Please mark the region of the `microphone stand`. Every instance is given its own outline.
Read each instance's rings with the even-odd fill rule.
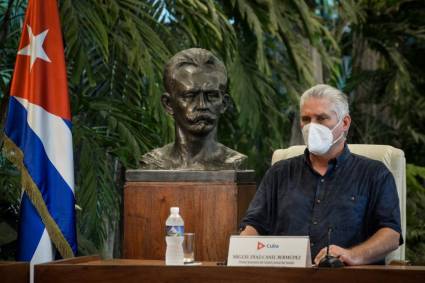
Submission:
[[[337,257],[333,256],[329,254],[329,248],[331,240],[331,235],[332,229],[333,228],[329,227],[328,232],[328,241],[327,245],[326,256],[320,260],[318,267],[322,267],[339,268],[344,266],[344,265],[341,260]]]

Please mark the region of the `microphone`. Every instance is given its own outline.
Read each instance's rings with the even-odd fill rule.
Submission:
[[[332,229],[333,228],[329,227],[328,232],[328,239],[327,245],[326,256],[320,260],[319,265],[317,266],[322,267],[339,268],[344,266],[343,262],[337,257],[333,256],[329,254],[329,248],[331,241],[331,235]]]

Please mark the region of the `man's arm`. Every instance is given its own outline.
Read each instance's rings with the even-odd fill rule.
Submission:
[[[244,217],[241,222],[240,226],[243,230],[240,235],[268,235],[270,232],[272,215],[270,215],[270,210],[269,208],[270,204],[273,200],[273,195],[276,195],[272,192],[278,186],[273,184],[273,176],[274,172],[273,169],[269,169],[266,173],[250,204]]]
[[[370,194],[372,206],[371,208],[372,214],[368,220],[371,225],[369,229],[376,232],[371,235],[367,240],[355,246],[348,249],[333,245],[330,246],[330,254],[339,257],[346,265],[358,265],[374,263],[384,258],[390,252],[396,249],[403,242],[401,234],[400,221],[400,213],[398,196],[395,182],[392,174],[382,163],[374,171],[374,176],[372,176],[372,189]],[[326,255],[326,249],[322,249],[315,258],[315,263],[319,263],[321,259]]]
[[[390,228],[385,227],[380,229],[367,240],[359,245],[348,249],[343,248],[332,244],[329,248],[329,254],[338,257],[347,265],[361,265],[373,263],[381,259],[390,252],[398,248],[400,237],[400,233]],[[326,254],[326,248],[323,248],[317,255],[314,261],[317,265]]]

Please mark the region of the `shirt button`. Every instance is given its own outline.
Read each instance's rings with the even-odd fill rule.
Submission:
[[[355,199],[354,195],[353,197],[352,195],[351,200],[354,201]]]
[[[316,225],[319,223],[317,221],[313,221],[313,224]]]
[[[324,181],[324,179],[319,180],[323,183]]]
[[[314,245],[314,243],[311,242],[310,245],[312,248]]]
[[[319,204],[320,204],[321,200],[319,199],[318,198],[316,202]]]

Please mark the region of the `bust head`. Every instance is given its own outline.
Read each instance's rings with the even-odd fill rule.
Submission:
[[[161,101],[167,113],[171,115],[175,122],[175,138],[174,142],[153,150],[142,156],[140,164],[143,169],[163,169],[168,170],[172,169],[193,170],[234,170],[243,166],[246,156],[219,143],[216,139],[217,126],[220,115],[225,112],[229,103],[229,96],[226,92],[227,88],[227,74],[224,64],[209,51],[197,48],[180,51],[170,59],[164,70],[164,78],[165,92],[161,97]]]
[[[161,98],[162,103],[166,111],[173,116],[176,125],[184,134],[198,136],[204,136],[215,130],[220,115],[224,113],[229,103],[229,97],[226,92],[227,88],[227,73],[223,63],[208,50],[197,48],[192,48],[180,52],[173,56],[167,64],[164,71],[164,85],[166,91]]]

